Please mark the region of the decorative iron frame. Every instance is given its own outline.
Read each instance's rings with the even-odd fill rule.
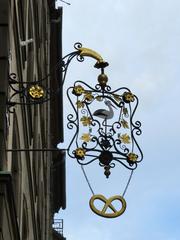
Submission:
[[[135,135],[141,135],[141,121],[134,121],[133,118],[139,102],[137,97],[127,88],[123,87],[112,91],[110,86],[107,85],[103,88],[99,83],[93,88],[83,81],[76,81],[73,86],[68,88],[67,93],[68,98],[74,111],[74,115],[70,113],[67,118],[69,120],[67,125],[69,129],[75,129],[74,134],[67,150],[68,154],[71,158],[75,158],[80,165],[87,165],[97,160],[100,166],[104,168],[106,177],[109,177],[110,173],[110,169],[115,167],[115,162],[118,162],[128,169],[132,170],[136,169],[138,163],[142,161],[143,154],[136,140]],[[97,117],[93,115],[90,108],[91,104],[97,105],[93,102],[103,102],[108,100],[116,107],[119,114],[116,121],[110,124],[108,123],[108,119],[105,118],[100,121]],[[80,135],[80,129],[82,124],[85,128],[89,127],[89,132],[81,136]],[[74,94],[76,98],[76,103],[74,104],[72,97]],[[92,128],[95,128],[95,135],[93,132]],[[127,129],[129,133],[124,133]],[[131,147],[128,147],[129,143]],[[126,120],[128,117],[129,121]]]

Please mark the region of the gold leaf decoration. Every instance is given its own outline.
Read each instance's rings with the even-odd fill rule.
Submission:
[[[134,95],[130,92],[124,92],[123,97],[124,102],[129,103],[134,101],[135,99]]]
[[[121,96],[116,94],[113,94],[114,99],[118,102],[122,101],[121,100]]]
[[[83,87],[80,85],[78,85],[74,87],[72,93],[77,96],[78,96],[82,95],[85,91]]]
[[[89,133],[84,133],[81,138],[84,142],[90,142],[91,141],[91,137]]]
[[[84,102],[83,102],[79,100],[76,102],[77,108],[83,108],[84,106]]]
[[[102,101],[104,99],[102,97],[98,96],[97,96],[94,98],[98,101]]]
[[[129,153],[128,156],[127,156],[129,161],[132,162],[136,162],[138,158],[138,155],[134,153]]]
[[[95,98],[94,97],[91,92],[87,92],[89,91],[85,92],[84,97],[87,101],[91,101]]]
[[[130,144],[130,136],[127,134],[123,134],[120,136],[120,140],[125,144]]]
[[[128,115],[128,109],[124,107],[123,109],[123,113],[125,116]]]
[[[124,128],[128,128],[129,130],[129,126],[127,121],[123,119],[122,121],[121,119],[121,123],[123,127]]]
[[[29,95],[33,98],[35,99],[39,99],[43,97],[44,97],[45,94],[44,91],[43,87],[42,87],[38,85],[34,85],[30,87],[28,91]]]
[[[80,120],[82,122],[83,126],[89,126],[90,125],[92,121],[90,117],[83,116]]]
[[[75,157],[78,159],[79,159],[83,160],[85,156],[86,150],[82,148],[77,148],[74,153]]]

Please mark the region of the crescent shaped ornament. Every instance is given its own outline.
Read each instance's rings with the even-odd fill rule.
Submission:
[[[79,49],[79,55],[82,56],[90,57],[96,59],[97,61],[94,67],[97,68],[104,68],[108,66],[109,64],[103,60],[102,56],[98,53],[91,49],[82,47],[80,48]]]

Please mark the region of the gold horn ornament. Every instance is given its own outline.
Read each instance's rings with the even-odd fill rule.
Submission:
[[[94,67],[99,68],[103,68],[109,65],[108,63],[104,61],[101,55],[95,51],[91,49],[82,47],[83,48],[79,48],[79,55],[83,57],[85,56],[90,57],[91,57],[97,60],[97,61]]]

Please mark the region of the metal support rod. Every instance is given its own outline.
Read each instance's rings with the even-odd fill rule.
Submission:
[[[4,23],[0,23],[0,27],[8,27],[8,24]]]
[[[6,56],[0,56],[0,60],[8,60],[8,57]]]
[[[51,151],[49,152],[54,151],[65,151],[68,149],[62,149],[52,148],[46,149],[48,148],[44,149],[46,148],[42,149],[2,149],[5,150],[7,152],[18,152],[25,151],[23,152],[33,151],[31,152],[38,151],[46,152]]]

